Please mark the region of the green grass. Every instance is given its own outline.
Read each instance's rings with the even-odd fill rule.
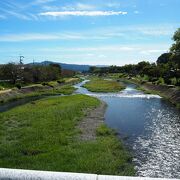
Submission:
[[[0,86],[3,90],[3,88],[6,89],[12,88],[16,86],[15,85],[8,82],[0,82]],[[0,90],[1,90],[1,89],[0,88]]]
[[[103,124],[96,129],[96,134],[99,136],[107,136],[113,134],[113,130],[109,128],[104,124]]]
[[[84,85],[83,87],[87,88],[89,91],[96,92],[117,92],[125,88],[124,87],[124,86],[118,82],[109,80],[97,79],[93,79],[91,80]]]
[[[65,95],[69,95],[73,93],[76,89],[76,88],[70,85],[64,85],[54,90],[56,93],[64,94]]]
[[[49,90],[39,90],[31,92],[26,94],[22,93],[14,93],[14,95],[9,97],[8,97],[1,95],[0,98],[0,104],[6,103],[8,102],[15,101],[19,99],[34,97],[48,96],[59,95],[63,94],[64,95],[69,95],[73,93],[73,92],[77,89],[71,86],[65,85],[67,86],[62,86],[62,88],[51,89]]]
[[[56,86],[56,87],[49,89],[43,89],[43,88],[40,90],[34,90],[30,92],[26,93],[23,93],[16,91],[15,90],[11,96],[7,96],[2,94],[0,94],[0,104],[5,103],[12,101],[15,101],[19,99],[34,97],[46,96],[59,95],[59,94],[68,95],[73,94],[76,89],[76,88],[72,86],[67,84],[67,85]],[[39,86],[43,86],[41,85],[36,85]]]
[[[134,175],[134,170],[131,161],[131,157],[122,144],[111,131],[106,127],[99,127],[97,131],[97,139],[92,141],[83,141],[78,138],[80,131],[77,127],[77,123],[85,116],[85,111],[90,108],[94,108],[101,104],[98,99],[84,95],[71,95],[73,96],[68,96],[53,98],[48,98],[40,100],[21,106],[15,108],[0,114],[0,167],[9,168],[17,168],[54,171],[78,172],[104,174],[123,175]]]
[[[59,85],[59,84],[56,80],[54,81],[45,82],[33,83],[24,83],[18,82],[15,84],[9,83],[11,82],[0,82],[0,91],[5,89],[9,89],[16,88],[16,84],[20,84],[22,87],[31,86],[35,86],[39,85],[40,86],[44,83],[45,83],[49,86],[55,87]],[[66,78],[62,78],[58,80],[64,82],[64,84],[74,85],[75,84],[81,81],[81,79],[76,77],[70,77]]]

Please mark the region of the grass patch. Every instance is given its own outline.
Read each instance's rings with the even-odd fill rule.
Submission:
[[[72,94],[76,89],[72,85],[76,83],[80,82],[80,79],[76,78],[71,78],[71,80],[70,82],[63,85],[59,85],[59,83],[54,81],[45,83],[42,84],[44,85],[39,84],[35,85],[30,85],[25,88],[29,89],[27,88],[31,89],[26,92],[22,92],[17,90],[18,89],[12,89],[14,90],[10,93],[0,94],[0,104],[25,98],[34,97],[46,96],[57,95],[61,94],[68,95]],[[50,88],[47,88],[48,87]]]
[[[109,80],[97,79],[93,79],[91,80],[84,85],[82,86],[88,89],[89,91],[96,92],[117,92],[125,88],[124,87],[124,86],[118,82]]]
[[[72,94],[76,89],[76,88],[70,85],[65,85],[61,87],[60,87],[55,90],[56,92],[61,94],[68,95]]]
[[[107,136],[113,134],[113,130],[109,128],[104,124],[103,124],[96,129],[96,134],[99,136]]]
[[[131,161],[131,157],[127,151],[124,148],[119,140],[115,137],[113,133],[105,127],[99,127],[97,131],[98,133],[97,139],[93,141],[83,141],[79,140],[78,136],[80,132],[76,127],[78,122],[82,119],[85,114],[86,109],[97,107],[101,103],[98,99],[84,95],[74,95],[70,96],[53,98],[48,98],[36,101],[15,108],[0,114],[0,167],[9,168],[17,168],[54,171],[79,172],[103,174],[126,175],[134,175],[134,170]]]

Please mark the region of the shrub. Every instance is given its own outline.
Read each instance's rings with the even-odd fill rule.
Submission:
[[[48,86],[53,88],[54,86],[52,84],[45,82],[43,82],[42,85],[44,86]]]
[[[16,84],[15,86],[19,89],[21,89],[21,84]]]
[[[158,86],[160,84],[164,84],[164,79],[161,77],[160,77],[157,82]]]
[[[178,78],[177,81],[176,86],[180,86],[180,78]]]
[[[3,90],[5,89],[1,86],[0,87],[0,91]]]
[[[60,80],[57,80],[57,83],[61,84],[66,82],[65,81],[64,79]]]
[[[164,81],[166,84],[171,84],[171,80],[167,77],[166,78],[165,76]]]
[[[172,85],[176,85],[177,84],[177,80],[175,76],[174,78],[171,78],[171,83]]]
[[[40,83],[44,86],[47,86],[49,84],[46,82]]]
[[[149,76],[148,75],[144,75],[143,78],[143,80],[148,81],[149,81]]]

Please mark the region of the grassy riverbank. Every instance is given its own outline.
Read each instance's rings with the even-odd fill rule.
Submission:
[[[97,130],[97,136],[96,140],[82,141],[79,137],[81,132],[77,126],[78,124],[86,114],[87,109],[92,109],[100,105],[100,101],[98,99],[84,95],[73,95],[64,97],[48,98],[32,102],[22,106],[17,107],[6,112],[0,114],[0,167],[46,170],[55,171],[80,172],[103,174],[126,175],[135,175],[131,161],[131,157],[117,138],[112,131],[102,124]]]
[[[31,97],[45,96],[48,95],[58,95],[60,94],[69,95],[71,94],[77,89],[72,86],[73,85],[81,81],[81,79],[77,78],[66,78],[62,84],[61,84],[56,81],[46,82],[48,83],[36,84],[27,86],[20,89],[14,88],[5,92],[4,93],[0,91],[0,103],[5,103],[10,101],[14,101],[20,99]]]
[[[97,79],[92,79],[84,85],[82,86],[88,89],[89,91],[96,92],[116,92],[120,91],[124,89],[124,86],[118,82],[110,80],[99,79],[95,78]]]

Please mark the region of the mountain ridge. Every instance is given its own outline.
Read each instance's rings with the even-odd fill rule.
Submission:
[[[40,65],[45,65],[54,64],[58,64],[60,65],[62,69],[66,69],[76,71],[81,71],[81,72],[85,71],[89,71],[89,69],[91,66],[102,67],[106,67],[106,65],[88,65],[72,64],[62,63],[51,61],[44,61],[40,62],[30,63],[27,65],[33,65],[31,64]]]

